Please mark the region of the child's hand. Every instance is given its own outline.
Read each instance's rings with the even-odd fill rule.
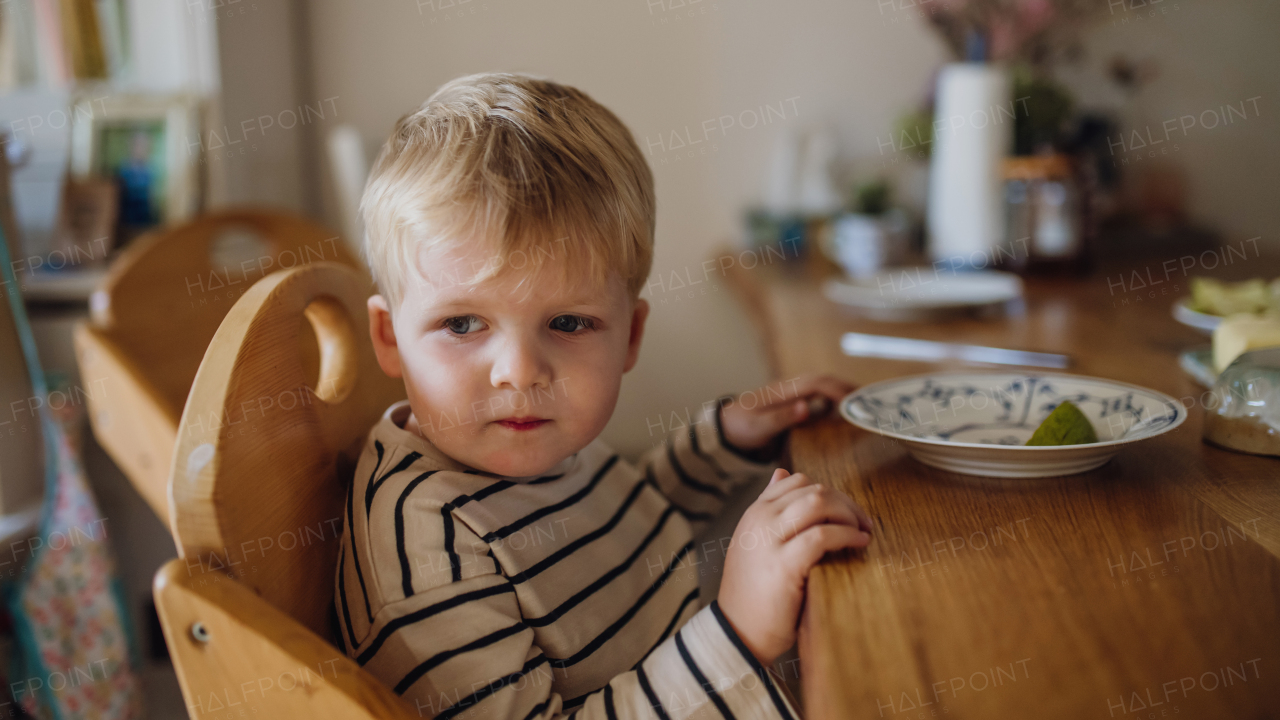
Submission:
[[[758,499],[747,509],[737,527],[727,554],[718,602],[724,614],[748,648],[766,667],[794,644],[809,571],[827,551],[865,547],[871,540],[872,519],[855,503],[842,493],[814,483],[802,474],[791,474],[779,467]]]
[[[854,386],[836,378],[824,375],[808,375],[793,380],[781,381],[755,391],[745,393],[720,407],[721,423],[726,441],[736,449],[753,450],[766,446],[780,434],[810,417],[824,414],[846,395],[854,390]]]

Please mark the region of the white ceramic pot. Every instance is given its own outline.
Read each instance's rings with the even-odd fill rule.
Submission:
[[[837,216],[823,248],[824,252],[842,267],[851,278],[869,278],[882,268],[901,262],[906,251],[908,229],[906,216],[901,210],[894,208],[879,216],[848,213]]]

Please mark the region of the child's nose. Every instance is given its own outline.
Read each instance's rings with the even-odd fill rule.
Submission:
[[[537,343],[529,340],[512,338],[503,344],[491,368],[491,383],[494,388],[506,387],[519,391],[526,391],[535,386],[549,386],[552,379],[551,367]]]

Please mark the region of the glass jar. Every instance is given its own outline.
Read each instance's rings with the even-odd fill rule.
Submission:
[[[1239,356],[1219,376],[1206,407],[1203,436],[1207,442],[1220,447],[1245,453],[1280,456],[1280,347],[1249,351]]]
[[[1085,272],[1089,266],[1087,205],[1074,174],[1071,158],[1061,154],[1008,157],[1002,167],[1005,184],[1005,236],[996,254],[997,266],[1019,273],[1046,273],[1079,274]]]

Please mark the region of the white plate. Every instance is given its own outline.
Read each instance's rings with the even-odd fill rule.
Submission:
[[[1052,477],[1084,472],[1103,465],[1126,445],[1146,440],[1178,427],[1185,420],[1186,411],[1178,401],[1168,395],[1134,385],[1097,378],[1056,373],[995,373],[955,372],[904,377],[865,386],[842,399],[839,408],[842,416],[855,426],[902,442],[913,456],[925,464],[963,474],[1005,478]],[[1076,404],[1093,425],[1100,443],[1064,446],[1028,446],[1024,445],[1047,415],[1064,399]]]
[[[938,269],[928,266],[887,268],[870,277],[830,279],[823,284],[823,293],[831,301],[855,308],[872,317],[888,320],[904,320],[928,317],[941,312],[970,310],[1002,305],[1023,297],[1023,283],[1016,274],[998,271],[954,272],[945,267]]]
[[[1212,345],[1196,346],[1179,354],[1179,365],[1184,371],[1204,387],[1212,389],[1215,385],[1218,374],[1212,364]]]
[[[1171,311],[1174,319],[1183,324],[1210,334],[1222,322],[1222,316],[1203,313],[1189,308],[1190,298],[1183,297],[1174,303]]]

